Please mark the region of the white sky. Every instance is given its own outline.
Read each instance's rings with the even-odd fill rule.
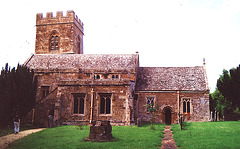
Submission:
[[[47,12],[51,12],[55,15],[57,11],[63,11],[65,16],[67,10],[74,10],[84,24],[84,54],[133,54],[138,50],[140,55],[140,66],[157,66],[161,67],[170,66],[201,66],[203,62],[203,58],[206,58],[207,70],[210,89],[212,93],[216,86],[216,82],[223,69],[229,69],[233,67],[237,67],[240,63],[240,1],[238,0],[118,0],[70,0],[66,1],[46,0],[37,1],[33,0],[8,0],[0,3],[0,17],[1,21],[0,30],[0,66],[4,67],[7,62],[11,67],[16,66],[18,62],[21,64],[35,51],[35,33],[36,13],[42,13],[45,17]]]

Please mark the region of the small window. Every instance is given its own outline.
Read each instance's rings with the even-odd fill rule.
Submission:
[[[50,42],[50,50],[56,50],[57,51],[59,46],[58,41],[59,43],[59,39],[58,36],[54,35],[52,37],[51,35]]]
[[[84,108],[85,94],[76,94],[78,95],[74,95],[74,114],[84,114]]]
[[[183,99],[182,104],[183,102],[183,113],[190,113],[190,99],[188,98],[184,98],[186,99]]]
[[[119,77],[119,75],[112,75],[112,79],[118,79]]]
[[[100,79],[102,77],[99,75],[94,75],[94,79]]]
[[[98,76],[95,78],[100,79],[100,75],[96,75]]]
[[[151,106],[152,107],[154,107],[154,99],[156,98],[152,97],[147,97],[147,104]]]
[[[111,114],[111,94],[100,94],[100,101],[101,99],[100,104],[100,114]]]
[[[49,86],[42,86],[41,89],[41,95],[42,93],[41,97],[43,98],[46,97],[49,93]]]

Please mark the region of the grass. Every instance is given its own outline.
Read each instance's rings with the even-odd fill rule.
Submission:
[[[228,121],[224,122],[212,122],[190,123],[184,123],[183,130],[181,131],[179,125],[172,125],[172,128],[174,136],[174,140],[176,141],[176,145],[181,148],[188,149],[211,149],[215,148],[220,149],[229,149],[234,148],[232,149],[240,148],[240,142],[239,144],[240,136],[240,121]]]
[[[10,125],[8,128],[4,128],[0,129],[0,137],[10,134],[14,133],[14,129],[12,124],[11,128]],[[29,129],[33,129],[37,127],[30,125],[22,125],[24,126],[20,126],[20,131],[28,130]]]
[[[78,149],[85,148],[123,148],[127,149],[140,148],[158,148],[159,145],[160,147],[163,135],[164,125],[156,124],[154,129],[150,129],[150,125],[145,125],[141,127],[133,126],[112,126],[112,132],[114,139],[110,142],[95,142],[87,141],[89,142],[84,141],[84,137],[88,137],[89,133],[89,126],[84,126],[81,131],[78,126],[61,126],[53,128],[48,128],[40,132],[33,134],[27,136],[14,142],[14,143],[9,146],[10,149],[21,148],[32,148],[30,149],[37,148],[42,148],[46,149],[51,148],[70,148],[74,149],[74,148]]]

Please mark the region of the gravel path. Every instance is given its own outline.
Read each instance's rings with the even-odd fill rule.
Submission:
[[[41,131],[46,128],[40,128],[38,129],[33,129],[22,131],[21,131],[17,134],[11,134],[1,137],[0,138],[0,149],[4,149],[8,147],[8,145],[12,143],[14,141],[21,138],[33,133],[40,131]]]

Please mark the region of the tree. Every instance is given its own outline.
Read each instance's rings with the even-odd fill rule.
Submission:
[[[218,111],[222,117],[223,116],[224,116],[225,113],[231,109],[231,102],[226,99],[218,89],[217,89],[209,96],[211,96],[210,101],[211,103],[209,104],[213,106],[209,109],[212,111]]]
[[[0,118],[2,122],[1,125],[4,126],[12,122],[13,116],[16,111],[20,114],[20,117],[23,117],[27,115],[34,105],[35,104],[35,100],[37,85],[37,79],[38,78],[34,77],[34,72],[28,68],[24,66],[18,64],[17,69],[14,66],[11,70],[7,63],[5,67],[1,72],[0,79],[0,100],[1,104],[0,109]]]
[[[150,118],[151,124],[151,129],[154,129],[153,124],[155,121],[155,113],[158,109],[159,111],[159,109],[158,105],[154,106],[151,104],[152,105],[148,104],[147,105],[147,111],[150,112],[151,116]]]
[[[240,64],[239,67],[230,69],[229,73],[227,70],[223,70],[223,73],[217,81],[217,87],[219,91],[225,98],[227,100],[232,103],[231,105],[231,109],[236,113],[237,111],[240,107]]]

